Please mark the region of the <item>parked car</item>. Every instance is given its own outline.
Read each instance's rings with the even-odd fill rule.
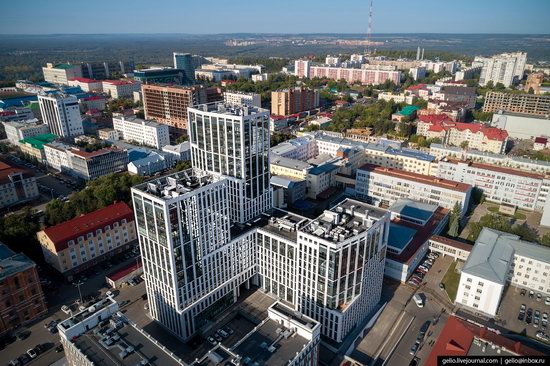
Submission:
[[[439,283],[439,287],[441,290],[445,290],[445,285],[443,283]]]
[[[19,356],[18,359],[22,366],[23,365],[27,364],[31,360],[27,354],[23,354]]]
[[[542,299],[542,295],[539,293],[537,293],[536,298],[537,301],[541,301]]]
[[[62,344],[59,344],[55,349],[56,353],[63,352],[63,348]]]
[[[214,337],[217,342],[221,342],[223,339],[221,336],[215,333],[216,334],[213,334]]]
[[[234,333],[233,329],[227,326],[222,328],[226,333],[228,333],[230,335],[232,335]]]
[[[550,339],[548,335],[547,335],[542,331],[537,331],[536,333],[536,337],[544,341],[548,342]]]
[[[525,314],[524,312],[520,312],[518,315],[518,320],[523,321],[525,318]]]
[[[221,337],[226,338],[230,335],[222,329],[218,329],[217,331],[217,335],[218,333]]]
[[[70,314],[70,309],[67,305],[63,305],[61,308],[62,311],[66,314]]]
[[[38,354],[37,353],[34,349],[31,349],[27,350],[27,355],[32,359],[36,358]]]
[[[218,345],[217,344],[218,342],[212,337],[208,337],[207,340],[212,346]]]
[[[521,311],[525,312],[526,308],[526,305],[525,304],[521,304],[520,308],[520,312]]]
[[[415,355],[418,349],[419,343],[414,343],[414,344],[411,348],[409,353],[412,355]]]
[[[106,294],[107,297],[113,297],[114,295],[112,291],[107,291]]]
[[[520,295],[525,296],[526,295],[526,291],[527,290],[523,289],[520,291]]]
[[[550,305],[550,296],[547,296],[545,299],[545,305]]]
[[[533,292],[535,291],[531,290],[529,292],[529,297],[532,298],[533,298],[535,293]]]

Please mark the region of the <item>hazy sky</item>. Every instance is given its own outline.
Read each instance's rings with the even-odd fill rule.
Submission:
[[[190,0],[5,0],[2,5],[0,17],[0,34],[102,33],[189,33],[200,34],[245,32],[272,33],[366,33],[368,21],[368,0],[206,0],[202,1]],[[550,33],[550,0],[374,0],[373,33]]]

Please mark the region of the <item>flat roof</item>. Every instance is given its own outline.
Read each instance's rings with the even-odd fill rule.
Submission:
[[[472,189],[471,185],[441,178],[405,171],[400,169],[389,168],[371,164],[366,164],[357,170],[367,171],[380,174],[408,180],[415,182],[461,192],[465,193]]]
[[[397,201],[390,207],[389,206],[389,211],[396,213],[403,216],[423,221],[424,222],[428,220],[434,213],[437,209],[438,206],[411,200],[402,199]]]
[[[0,267],[3,269],[0,272],[0,282],[7,278],[13,275],[31,268],[35,266],[35,262],[28,258],[25,254],[21,253],[17,253],[17,254],[4,244],[0,242]]]
[[[517,169],[488,164],[480,163],[469,161],[460,160],[452,159],[447,159],[446,161],[453,164],[466,164],[471,167],[480,169],[513,175],[521,176],[536,179],[543,179],[544,175],[541,174],[528,172]]]
[[[45,144],[50,143],[58,138],[58,136],[54,134],[49,133],[47,134],[42,134],[30,137],[25,138],[19,141],[22,143],[28,143],[34,148],[42,150]]]
[[[278,334],[277,329],[284,329],[281,325],[274,320],[268,319],[252,333],[240,344],[233,350],[244,359],[250,359],[250,365],[256,362],[260,365],[271,366],[278,366],[286,364],[296,356],[309,341],[305,338],[295,333],[290,337],[286,338]],[[276,349],[271,353],[268,349],[271,345]]]
[[[276,155],[271,154],[270,157],[270,165],[282,166],[283,167],[291,169],[306,170],[312,167],[313,166],[308,163],[300,160],[288,158]]]
[[[132,189],[164,199],[171,199],[199,188],[214,182],[214,177],[208,174],[198,175],[192,169],[189,169],[156,178],[134,186]]]
[[[293,213],[278,209],[274,209],[261,215],[261,220],[257,222],[259,229],[264,230],[270,233],[295,242],[297,241],[297,230],[309,224],[310,220],[302,216]],[[233,236],[233,230],[232,235]]]
[[[390,224],[388,240],[388,246],[392,247],[396,249],[400,252],[411,242],[418,230],[408,227],[404,226],[391,222]]]
[[[433,241],[453,247],[458,249],[463,250],[470,252],[472,250],[473,246],[472,244],[464,243],[456,240],[441,236],[437,235],[433,235],[429,240]]]
[[[267,113],[269,117],[269,110],[254,106],[246,106],[236,105],[220,101],[215,102],[202,104],[187,108],[190,110],[193,110],[201,112],[207,112],[233,116],[240,117],[252,115],[258,113]]]

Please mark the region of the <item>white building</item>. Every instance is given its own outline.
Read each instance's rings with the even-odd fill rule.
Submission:
[[[72,146],[59,142],[52,142],[44,145],[44,152],[47,165],[61,172],[70,172],[72,169],[72,165],[70,157],[68,153]]]
[[[83,91],[88,92],[102,92],[103,90],[102,81],[88,78],[74,78],[68,80],[68,85],[71,86],[76,86],[80,87]]]
[[[231,216],[234,221],[244,223],[270,207],[272,201],[269,180],[269,111],[265,109],[225,104],[220,102],[188,108],[191,149],[191,158],[194,168],[219,176],[230,177],[229,182],[231,196]],[[251,174],[257,172],[256,176]]]
[[[389,206],[401,199],[409,199],[432,205],[440,206],[451,210],[457,202],[461,208],[463,216],[465,214],[469,205],[472,188],[469,184],[428,176],[396,169],[386,168],[368,164],[357,170],[355,192],[358,197],[376,205],[385,206]]]
[[[42,68],[44,79],[47,82],[58,84],[68,85],[68,80],[76,78],[82,78],[82,69],[81,65],[74,65],[66,63],[64,64],[57,64],[47,63],[47,66]]]
[[[417,67],[411,68],[409,70],[409,73],[414,80],[416,81],[425,77],[426,75],[426,68],[421,66]]]
[[[75,96],[58,93],[38,95],[38,100],[43,121],[49,128],[52,133],[60,137],[65,138],[76,136],[85,134],[84,133],[78,101]]]
[[[241,105],[252,107],[257,107],[261,108],[261,98],[260,94],[252,93],[239,92],[225,91],[224,94],[224,102],[228,104]]]
[[[474,60],[473,65],[482,67],[479,83],[481,86],[485,86],[491,80],[495,86],[498,83],[502,83],[505,87],[509,87],[523,78],[526,64],[527,53],[519,52],[513,53],[505,53],[489,57],[484,57],[476,56]]]
[[[411,95],[407,93],[394,94],[392,93],[383,92],[378,94],[378,99],[380,100],[389,101],[393,100],[396,103],[401,103],[405,102],[407,104],[412,104],[416,101],[416,97],[415,95]]]
[[[459,81],[472,79],[478,74],[481,72],[482,66],[472,66],[467,68],[461,69],[462,70],[456,72],[454,79],[454,81]]]
[[[176,145],[167,145],[163,147],[162,146],[162,151],[173,155],[175,160],[177,161],[182,160],[191,160],[191,151],[190,142],[186,141]]]
[[[103,92],[109,95],[112,99],[125,98],[133,98],[133,93],[141,91],[141,82],[136,80],[103,80],[102,83]]]
[[[518,236],[487,228],[483,228],[467,260],[463,266],[455,303],[468,309],[491,316],[496,316],[504,289],[507,284],[536,291],[546,295],[550,294],[550,249],[544,246],[520,240]]]
[[[32,200],[40,196],[34,175],[29,171],[15,167],[9,165],[0,161],[0,208],[4,208],[16,204]]]
[[[437,172],[437,176],[440,178],[461,182],[481,189],[488,201],[515,206],[522,209],[531,210],[538,210],[542,211],[547,200],[550,189],[550,179],[546,178],[540,174],[522,171],[515,169],[474,162],[447,159],[439,161]]]
[[[134,160],[129,163],[127,167],[129,173],[142,176],[149,176],[153,175],[158,172],[168,169],[173,166],[174,158],[171,154],[166,154],[154,151],[149,153],[146,157],[140,159]]]
[[[325,60],[325,64],[329,66],[333,66],[338,67],[341,65],[341,61],[340,57],[336,56],[332,56],[328,55]]]
[[[118,133],[120,138],[127,141],[131,141],[156,148],[156,149],[160,149],[170,143],[169,136],[169,126],[152,121],[140,119],[136,117],[125,117],[113,117],[113,127]]]
[[[34,119],[15,122],[16,121],[6,122],[2,122],[8,141],[12,144],[17,146],[20,140],[30,137],[38,135],[45,134],[50,132],[48,127],[46,124],[38,123],[38,121],[35,117]]]
[[[507,131],[510,137],[520,139],[533,139],[540,136],[546,136],[550,137],[550,115],[544,116],[537,116],[500,111],[493,114],[491,125],[497,128],[502,129]]]
[[[251,76],[252,81],[255,82],[267,81],[268,79],[268,74],[266,73],[262,73],[260,74],[255,74]]]

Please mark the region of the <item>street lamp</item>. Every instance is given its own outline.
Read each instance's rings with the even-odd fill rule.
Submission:
[[[78,282],[74,282],[73,285],[78,288],[79,296],[80,300],[80,304],[83,305],[82,293],[81,292],[80,287],[83,283],[83,282],[79,280]]]

